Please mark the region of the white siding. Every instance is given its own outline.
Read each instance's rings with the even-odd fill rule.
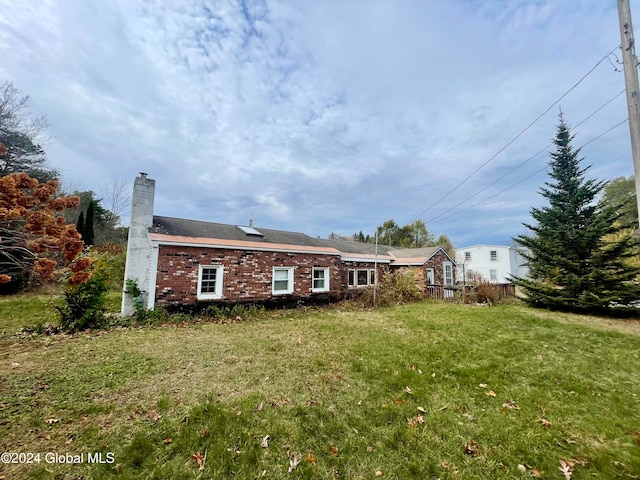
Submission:
[[[490,281],[492,276],[492,270],[495,270],[495,282],[500,283],[510,283],[512,276],[527,277],[529,268],[524,265],[526,261],[519,251],[513,247],[489,245],[475,245],[469,247],[456,249],[457,277],[461,282],[468,275],[470,271],[482,276],[484,280]],[[495,251],[495,255],[491,254]]]

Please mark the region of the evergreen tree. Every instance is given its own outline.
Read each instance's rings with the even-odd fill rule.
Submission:
[[[579,150],[572,147],[573,136],[561,114],[554,143],[556,150],[550,154],[551,181],[539,193],[549,201],[548,206],[531,209],[531,214],[537,225],[524,224],[534,234],[530,236],[521,235],[513,240],[528,251],[525,256],[529,261],[530,273],[528,279],[516,278],[515,283],[523,289],[528,304],[536,307],[583,312],[610,312],[636,309],[628,308],[632,302],[640,301],[639,268],[631,266],[628,261],[637,251],[639,243],[627,224],[620,222],[621,212],[613,206],[596,202],[597,198],[605,186],[604,182],[584,178],[589,167],[580,168]],[[619,235],[627,229],[627,235]]]
[[[81,210],[78,220],[76,224],[76,228],[77,232],[83,235],[85,222],[84,217],[84,212],[82,211]]]
[[[94,231],[94,200],[88,204],[89,205],[82,234],[85,245],[93,245],[95,236]]]

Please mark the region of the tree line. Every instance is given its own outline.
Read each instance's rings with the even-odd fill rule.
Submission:
[[[363,243],[375,243],[377,234],[377,240],[379,244],[393,246],[411,248],[415,248],[435,246],[441,246],[452,258],[454,254],[454,247],[451,241],[446,235],[442,234],[436,238],[433,233],[429,231],[424,222],[420,219],[416,219],[409,223],[403,226],[399,226],[392,218],[384,222],[376,228],[376,233],[365,235],[362,230],[352,235],[352,240]]]

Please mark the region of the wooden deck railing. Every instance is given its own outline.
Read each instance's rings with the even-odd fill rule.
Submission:
[[[467,302],[474,301],[474,288],[478,286],[470,285],[461,285],[457,286],[449,285],[427,285],[425,289],[425,294],[426,298],[446,301],[451,302]],[[490,289],[497,299],[501,299],[515,296],[515,286],[512,284],[495,284],[485,283],[482,288]]]

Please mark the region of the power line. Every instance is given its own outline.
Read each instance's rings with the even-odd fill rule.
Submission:
[[[621,47],[621,45],[619,45],[604,56],[586,73],[571,87],[561,95],[561,96],[539,115],[519,133],[490,158],[478,167],[465,178],[434,203],[411,220],[411,222],[421,217],[449,196],[464,184],[479,171],[492,161],[525,133],[565,97],[578,86],[604,61],[609,59],[610,55],[614,54],[617,49]]]
[[[520,184],[544,171],[548,168],[548,164],[544,167],[534,172],[529,175],[494,194],[467,207],[437,220],[432,220],[432,224],[438,221],[443,221],[475,207],[511,189]],[[628,118],[625,119],[577,148],[580,149],[597,140],[611,131],[620,126],[628,121]]]
[[[545,147],[510,170],[481,189],[470,195],[455,205],[440,213],[426,222],[428,224],[432,223],[456,208],[465,203],[472,198],[483,192],[501,180],[517,170],[533,159],[538,157],[540,154],[544,153],[546,149],[553,145],[553,143],[549,143]],[[603,109],[623,93],[625,92],[625,88],[589,115],[573,127],[576,128],[583,124]]]

